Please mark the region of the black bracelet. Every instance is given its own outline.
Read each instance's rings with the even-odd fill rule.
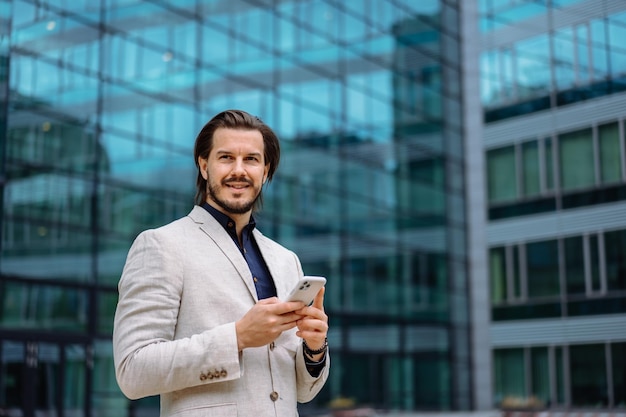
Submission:
[[[303,340],[303,349],[306,354],[310,356],[311,356],[323,353],[327,350],[328,345],[327,341],[326,337],[323,344],[319,349],[313,350],[309,347],[304,339]]]

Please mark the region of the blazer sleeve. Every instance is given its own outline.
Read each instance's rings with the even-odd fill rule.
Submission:
[[[149,230],[140,234],[132,245],[118,286],[119,298],[114,321],[113,340],[113,351],[117,382],[123,392],[130,400],[200,385],[236,379],[242,376],[234,322],[221,325],[190,337],[174,340],[183,284],[184,266],[175,244],[166,240],[155,230]],[[203,372],[219,376],[209,378]]]
[[[326,353],[326,358],[325,365],[321,373],[316,377],[311,376],[306,368],[302,344],[301,342],[297,352],[296,365],[296,372],[298,384],[297,397],[297,401],[301,403],[305,403],[313,400],[323,387],[329,375],[330,363],[330,354],[328,350]]]
[[[299,343],[296,356],[296,368],[297,390],[297,401],[301,403],[305,403],[313,400],[323,387],[329,376],[330,362],[330,353],[327,349],[326,356],[325,365],[320,374],[315,377],[310,374],[306,366],[303,347],[302,343]],[[293,254],[298,271],[300,277],[305,276],[299,259],[295,253]]]

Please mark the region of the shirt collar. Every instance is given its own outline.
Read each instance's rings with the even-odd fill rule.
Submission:
[[[204,202],[200,205],[206,210],[228,231],[232,229],[235,223],[231,218],[206,202]],[[244,227],[244,231],[251,233],[254,228],[256,227],[256,223],[252,215],[248,224]]]

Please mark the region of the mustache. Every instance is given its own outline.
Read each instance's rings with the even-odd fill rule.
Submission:
[[[253,185],[253,182],[249,179],[245,177],[233,177],[222,181],[222,184],[241,183],[245,183],[251,186]]]

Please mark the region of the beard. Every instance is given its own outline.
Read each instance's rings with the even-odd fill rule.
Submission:
[[[210,180],[207,181],[207,192],[209,197],[221,208],[227,213],[234,214],[244,214],[252,210],[261,194],[261,188],[256,188],[250,180],[242,178],[230,178],[232,179],[225,180],[219,185]],[[219,197],[219,190],[225,188],[229,182],[245,182],[251,186],[257,192],[253,199],[230,202],[224,200]]]

